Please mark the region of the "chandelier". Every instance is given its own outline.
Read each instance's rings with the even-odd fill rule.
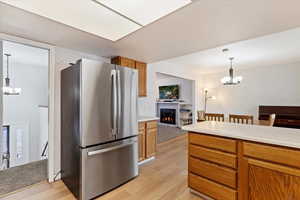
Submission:
[[[234,77],[234,73],[233,73],[234,71],[232,66],[233,64],[232,65],[234,58],[235,57],[231,57],[229,58],[230,62],[229,76],[224,77],[221,79],[221,83],[224,85],[235,85],[239,84],[242,80],[242,76],[240,76]]]
[[[7,68],[5,80],[5,83],[3,87],[3,91],[4,95],[20,95],[21,91],[21,88],[16,88],[11,86],[11,80],[9,76],[9,57],[12,55],[8,54],[4,54],[7,58]]]

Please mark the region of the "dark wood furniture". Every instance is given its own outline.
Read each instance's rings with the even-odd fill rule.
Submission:
[[[254,120],[252,115],[242,115],[230,114],[229,117],[229,122],[234,123],[238,123],[245,124],[243,123],[250,124],[254,124]]]
[[[279,127],[296,128],[300,128],[300,106],[265,106],[261,105],[260,107],[259,105],[259,120],[268,120],[270,115],[272,114],[276,114],[276,119],[274,123],[274,126]]]
[[[205,113],[205,120],[208,121],[220,121],[224,122],[224,114],[210,113]]]

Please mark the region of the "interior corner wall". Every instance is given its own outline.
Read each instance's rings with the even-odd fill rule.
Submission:
[[[218,113],[223,113],[227,116],[230,114],[246,114],[253,115],[256,120],[258,117],[258,109],[259,105],[288,106],[300,106],[300,63],[295,63],[293,64],[282,64],[270,66],[259,66],[235,71],[236,75],[240,75],[243,76],[243,80],[239,85],[231,86],[225,86],[221,84],[220,79],[225,76],[227,76],[227,72],[220,73],[208,74],[203,76],[203,82],[198,89],[198,93],[202,92],[204,87],[208,89],[208,94],[216,96],[216,100],[209,100],[207,104],[207,112]]]
[[[198,99],[198,90],[197,88],[200,83],[201,76],[198,70],[193,67],[186,66],[182,65],[177,65],[167,61],[159,61],[161,62],[152,63],[148,64],[147,69],[147,97],[140,97],[138,101],[138,105],[139,115],[144,116],[156,116],[156,100],[157,96],[155,95],[157,92],[157,88],[156,84],[154,84],[157,79],[157,72],[166,74],[194,81],[193,92],[193,100],[192,104],[194,105],[194,111],[196,111],[200,105]]]

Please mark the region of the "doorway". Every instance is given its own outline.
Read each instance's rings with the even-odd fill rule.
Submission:
[[[0,132],[0,195],[11,192],[20,188],[48,179],[48,130],[49,122],[48,117],[49,93],[48,88],[49,78],[49,51],[45,49],[30,46],[8,41],[2,41],[2,63],[0,71],[2,89],[0,95],[1,100],[0,109],[2,132]]]

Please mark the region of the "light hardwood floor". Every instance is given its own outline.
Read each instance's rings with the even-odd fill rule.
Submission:
[[[187,135],[183,135],[158,145],[157,159],[140,167],[140,176],[126,184],[101,197],[97,198],[97,200],[172,200],[202,200],[201,198],[190,193],[190,191],[187,186]],[[62,181],[60,181],[50,184],[43,182],[1,198],[0,199],[7,200],[73,200],[75,199],[65,186]]]

